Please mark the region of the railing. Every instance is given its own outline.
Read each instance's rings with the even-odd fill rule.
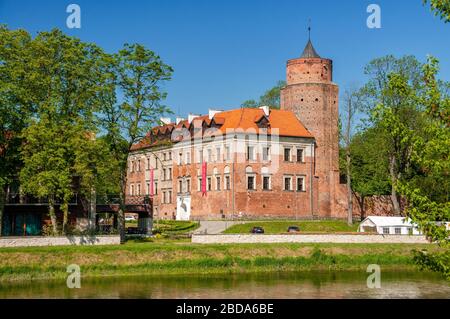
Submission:
[[[50,202],[49,197],[41,197],[41,198],[29,195],[22,194],[16,193],[9,193],[6,198],[6,205],[49,205]],[[151,205],[152,202],[150,196],[126,196],[124,204],[128,206],[136,206]],[[96,205],[120,205],[120,195],[110,194],[108,195],[96,195]],[[75,193],[69,201],[68,204],[72,206],[84,201],[79,201],[79,196]],[[59,199],[54,199],[53,205],[61,205],[62,201]]]
[[[120,204],[120,195],[110,194],[106,194],[108,195],[97,195],[96,198],[96,204],[99,205],[116,205]],[[151,200],[150,196],[146,195],[147,196],[128,196],[128,194],[125,198],[125,205],[140,205],[151,204]]]
[[[6,199],[6,204],[9,205],[48,205],[50,202],[50,197],[38,197],[30,195],[23,194],[17,193],[8,193]],[[69,201],[68,205],[78,205],[78,194],[75,193]],[[53,202],[54,205],[61,205],[62,201],[58,199],[54,199]]]

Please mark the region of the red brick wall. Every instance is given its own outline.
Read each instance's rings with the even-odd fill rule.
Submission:
[[[327,59],[313,58],[309,59],[295,59],[287,62],[287,85],[281,92],[281,109],[293,111],[298,118],[313,135],[316,141],[316,159],[315,174],[318,178],[317,192],[318,196],[314,213],[319,217],[340,217],[335,205],[340,193],[336,190],[339,182],[339,158],[338,139],[339,135],[338,126],[338,96],[339,92],[338,86],[332,83],[332,61]]]
[[[289,162],[283,162],[280,157],[279,169],[271,174],[271,190],[263,190],[261,168],[266,165],[260,162],[240,163],[234,163],[234,190],[224,190],[223,186],[224,177],[223,172],[225,166],[229,166],[231,174],[233,172],[232,165],[224,163],[216,164],[212,163],[208,164],[208,176],[213,176],[213,171],[216,167],[221,177],[221,191],[215,191],[215,180],[213,177],[213,190],[209,192],[204,197],[198,190],[198,180],[196,175],[193,179],[191,196],[192,204],[192,211],[191,215],[193,219],[208,218],[221,218],[221,209],[227,218],[237,217],[241,216],[251,218],[293,218],[297,217],[312,218],[310,206],[310,183],[311,157],[305,157],[305,163]],[[256,190],[247,190],[246,169],[250,165],[256,179]],[[295,189],[296,183],[295,179],[296,175],[305,176],[305,191],[301,191],[297,192]],[[292,176],[294,190],[290,191],[283,190],[284,176],[286,175]],[[192,167],[191,174],[197,174],[197,169],[201,166],[197,164]],[[233,213],[233,195],[234,197],[234,216]],[[178,168],[173,171],[178,172]]]

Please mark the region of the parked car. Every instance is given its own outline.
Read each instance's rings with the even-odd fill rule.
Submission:
[[[264,231],[263,227],[256,226],[252,228],[251,233],[256,234],[263,234],[264,232]]]
[[[301,229],[297,226],[289,226],[287,230],[287,232],[292,233],[299,232],[300,230]]]
[[[128,215],[126,216],[125,217],[125,221],[135,221],[136,219],[137,218],[133,215]]]

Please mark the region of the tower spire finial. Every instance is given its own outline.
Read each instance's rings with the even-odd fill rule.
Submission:
[[[311,32],[311,20],[309,17],[308,24],[308,40],[310,40],[311,36],[310,38]]]
[[[311,20],[309,17],[308,22],[308,41],[306,46],[301,56],[301,58],[320,58],[320,57],[315,50],[312,44],[311,39]]]

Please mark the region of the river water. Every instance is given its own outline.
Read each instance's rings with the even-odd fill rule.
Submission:
[[[185,299],[194,298],[235,298],[239,299],[256,298],[280,298],[284,299],[315,298],[450,298],[450,283],[437,274],[416,272],[393,272],[381,273],[381,288],[367,288],[367,272],[299,272],[241,275],[176,276],[145,276],[86,279],[81,279],[81,289],[68,289],[65,280],[44,282],[31,282],[11,284],[0,283],[0,298],[153,298],[181,298]]]

